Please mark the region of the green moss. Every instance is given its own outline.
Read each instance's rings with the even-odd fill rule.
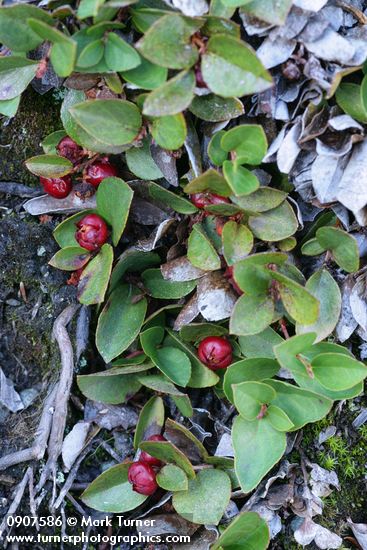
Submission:
[[[17,115],[12,119],[2,126],[0,137],[1,154],[0,159],[0,180],[21,182],[27,184],[38,184],[37,178],[28,172],[24,164],[26,158],[42,153],[40,143],[46,135],[62,127],[59,114],[60,108],[60,97],[54,95],[52,91],[42,96],[29,87],[23,95]]]

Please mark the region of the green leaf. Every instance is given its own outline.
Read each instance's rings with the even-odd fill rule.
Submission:
[[[180,396],[171,396],[172,401],[173,401],[180,412],[184,417],[188,417],[188,418],[192,417],[194,413],[191,401],[188,395],[184,395]]]
[[[154,252],[146,252],[132,248],[124,251],[119,258],[112,271],[110,282],[110,289],[113,289],[122,279],[126,272],[141,272],[145,269],[161,263],[159,255]]]
[[[67,134],[80,145],[89,150],[101,153],[112,153],[114,154],[119,153],[124,149],[124,145],[119,147],[108,145],[87,133],[70,115],[69,110],[72,106],[78,104],[86,99],[84,92],[76,90],[68,90],[65,96],[62,104],[60,113],[62,122]]]
[[[227,335],[228,331],[225,327],[212,323],[190,323],[192,324],[185,325],[180,329],[179,333],[182,340],[189,342],[199,342],[203,339],[208,336],[220,336]]]
[[[188,481],[187,477],[185,473],[182,469],[177,466],[173,464],[168,464],[159,471],[157,475],[156,480],[159,486],[168,491],[180,491],[188,489]]]
[[[153,160],[150,149],[150,138],[145,138],[142,142],[142,147],[131,147],[126,152],[126,162],[130,171],[140,179],[149,180],[161,179],[163,176],[162,172]]]
[[[271,386],[276,392],[276,397],[271,403],[284,411],[294,425],[293,430],[299,429],[308,423],[317,421],[323,418],[330,410],[333,404],[332,400],[319,394],[306,390],[284,382],[273,380],[264,381]]]
[[[305,325],[311,325],[317,321],[319,313],[319,300],[303,287],[291,279],[278,272],[268,270],[269,274],[277,281],[279,282],[279,293],[285,308],[292,318]]]
[[[297,323],[296,328],[297,334],[302,334],[306,332],[315,332],[317,335],[317,342],[321,341],[331,334],[337,324],[341,310],[341,294],[337,283],[327,270],[323,269],[314,273],[307,282],[305,287],[319,302],[319,315],[317,320],[314,324],[305,326],[303,323]]]
[[[165,205],[182,214],[193,214],[197,212],[197,208],[193,204],[193,203],[173,192],[166,189],[160,185],[149,181],[148,187],[149,191],[149,195],[155,200],[161,202]]]
[[[140,65],[141,58],[134,48],[114,32],[109,32],[105,46],[105,59],[109,69],[116,72],[121,71],[127,71],[135,68]]]
[[[33,157],[28,159],[25,163],[29,171],[35,175],[44,177],[49,178],[60,178],[65,175],[70,173],[73,168],[73,164],[67,159],[63,157],[56,155],[47,154]]]
[[[234,402],[234,399],[232,386],[243,382],[254,381],[261,381],[267,378],[271,378],[276,375],[279,369],[279,364],[275,360],[264,357],[258,357],[242,360],[232,364],[229,368],[226,369],[223,382],[223,389],[229,401]]]
[[[115,513],[126,512],[132,510],[142,504],[148,497],[133,491],[132,486],[128,481],[128,471],[130,464],[124,464],[119,464],[108,469],[95,479],[87,488],[81,496],[81,500],[88,506],[99,511]]]
[[[185,110],[191,103],[194,96],[195,78],[193,71],[182,71],[159,87],[153,90],[147,97],[144,102],[143,110],[143,114],[149,116],[162,116],[175,115]]]
[[[244,167],[239,165],[235,162],[226,159],[223,163],[223,170],[224,176],[232,192],[236,196],[242,196],[251,194],[258,189],[260,184],[258,178],[251,171]]]
[[[150,295],[155,298],[168,299],[178,299],[191,293],[196,286],[196,280],[183,282],[171,281],[164,279],[161,273],[160,269],[148,269],[142,273],[142,279],[145,287]]]
[[[235,470],[242,489],[246,493],[251,492],[268,472],[282,457],[286,449],[286,437],[285,433],[275,430],[267,418],[250,422],[239,416],[235,418],[232,429],[232,439],[235,456]]]
[[[163,16],[170,13],[168,6],[164,4],[160,0],[158,8],[156,2],[153,4],[144,0],[143,7],[139,7],[138,9],[134,9],[130,10],[132,16],[132,20],[133,24],[139,32],[143,34],[147,32],[151,26]],[[156,7],[149,7],[154,6]]]
[[[55,154],[57,153],[56,146],[58,145],[62,138],[66,137],[67,133],[63,130],[59,130],[54,132],[45,137],[41,143],[41,145],[45,154]]]
[[[289,431],[294,428],[294,424],[283,410],[276,406],[272,404],[267,408],[266,416],[271,425],[278,431],[285,432]]]
[[[209,157],[213,164],[217,166],[221,166],[228,157],[228,153],[224,151],[221,147],[220,143],[222,138],[225,133],[223,129],[214,134],[209,143],[207,152]]]
[[[147,304],[146,298],[142,296],[140,290],[130,285],[125,284],[117,286],[110,296],[99,317],[96,334],[96,344],[99,352],[107,363],[119,355],[128,348],[138,335],[146,314]],[[136,301],[138,295],[140,299]]]
[[[241,36],[241,31],[240,26],[229,18],[215,16],[213,15],[205,15],[205,23],[200,32],[205,36],[209,37],[215,34],[224,34],[232,36],[239,39]]]
[[[322,227],[317,230],[316,235],[317,239],[322,247],[331,251],[336,262],[343,270],[352,273],[358,271],[359,267],[359,251],[357,242],[355,238],[342,230],[334,227]]]
[[[150,357],[162,373],[166,375],[172,382],[182,387],[187,386],[191,376],[191,365],[190,360],[186,354],[179,349],[174,347],[165,346],[155,350],[155,353]]]
[[[244,124],[231,129],[224,134],[221,141],[221,147],[227,152],[234,152],[236,155],[236,162],[239,164],[244,164],[257,165],[261,163],[267,151],[267,139],[262,126],[253,124],[254,125],[248,125]]]
[[[187,133],[186,122],[182,113],[178,113],[180,114],[155,118],[154,118],[151,124],[150,128],[152,136],[157,144],[164,149],[171,150],[177,150],[184,144]]]
[[[342,82],[336,91],[336,100],[339,106],[343,111],[351,116],[356,120],[362,123],[367,123],[367,110],[364,104],[361,90],[363,90],[359,84]]]
[[[28,23],[28,18],[37,19],[52,24],[53,20],[50,14],[45,10],[41,9],[29,4],[15,4],[17,5],[5,6],[0,6],[0,42],[13,51],[26,52],[36,48],[43,40],[39,35],[32,30]]]
[[[17,113],[20,102],[21,96],[17,96],[17,97],[7,100],[0,100],[0,114],[2,114],[10,118],[14,117]]]
[[[139,380],[142,385],[154,391],[161,393],[166,394],[172,397],[183,397],[186,395],[176,388],[176,387],[165,375],[161,374],[149,374],[147,375],[143,375],[139,377]]]
[[[244,108],[242,102],[236,98],[223,98],[214,94],[207,94],[209,95],[195,96],[189,108],[194,115],[203,120],[210,122],[217,122],[229,120],[239,117],[244,113]]]
[[[40,36],[44,40],[52,42],[50,57],[50,59],[54,69],[58,76],[63,77],[67,77],[73,72],[76,60],[77,50],[77,43],[71,38],[57,29],[38,19],[29,19],[28,23],[32,30]]]
[[[183,69],[188,68],[195,64],[198,58],[198,50],[190,41],[190,36],[200,29],[203,23],[203,19],[186,17],[176,14],[169,14],[162,17],[152,25],[141,40],[137,43],[137,47],[145,58],[152,62],[163,67],[174,69]]]
[[[58,269],[69,271],[74,271],[80,269],[85,265],[86,265],[91,257],[91,253],[84,248],[79,247],[75,246],[76,247],[67,247],[60,250],[53,256],[49,262],[49,265]]]
[[[298,223],[296,216],[288,201],[284,201],[283,203],[275,208],[254,216],[250,216],[248,222],[249,227],[256,237],[264,241],[270,241],[277,242],[293,235],[297,231]]]
[[[319,382],[328,389],[338,391],[349,389],[366,378],[367,374],[367,366],[363,363],[343,354],[335,353],[321,353],[314,358],[311,363],[313,373]]]
[[[232,201],[244,210],[255,213],[265,212],[273,209],[283,203],[287,196],[285,192],[269,187],[262,186],[254,192],[244,197],[231,197]]]
[[[221,17],[225,17],[229,19],[234,15],[235,9],[230,7],[225,6],[223,0],[212,0],[210,4],[210,14],[213,15]]]
[[[91,42],[83,49],[78,57],[77,62],[77,66],[84,68],[92,67],[100,62],[104,54],[104,43],[102,39],[98,39]]]
[[[96,100],[86,101],[73,106],[68,110],[72,118],[90,135],[100,141],[112,146],[120,146],[132,142],[139,133],[142,121],[140,113],[137,107],[131,102],[119,99],[94,99]]]
[[[38,68],[38,63],[22,57],[14,56],[10,56],[8,57],[0,57],[0,100],[9,100],[17,98],[27,87],[35,76]],[[0,30],[1,28],[1,10],[0,12]]]
[[[367,80],[366,75],[365,75],[362,81],[360,90],[361,94],[361,102],[365,111],[366,111],[367,114]]]
[[[206,469],[199,472],[196,479],[189,481],[189,487],[187,491],[182,491],[174,493],[172,503],[177,513],[187,520],[197,524],[213,524],[217,525],[221,519],[226,508],[229,502],[231,491],[231,485],[229,477],[224,471],[212,469]]]
[[[229,221],[224,225],[222,234],[223,248],[223,252],[227,265],[232,265],[249,255],[253,246],[253,235],[246,226],[237,223],[233,221]]]
[[[247,336],[241,336],[238,340],[242,353],[245,357],[252,358],[264,357],[273,359],[275,356],[273,349],[275,345],[283,342],[283,338],[271,328],[269,327],[262,332],[255,335]]]
[[[232,37],[218,34],[211,37],[208,42],[206,52],[202,57],[201,68],[204,81],[212,92],[220,96],[227,97],[239,97],[256,93],[263,91],[270,87],[272,83],[271,76],[258,59],[254,51],[242,41]]]
[[[158,396],[152,396],[145,404],[139,415],[138,423],[135,430],[134,441],[134,448],[137,449],[140,443],[153,435],[160,433],[163,427],[165,417],[164,404],[162,398]]]
[[[225,529],[215,543],[211,546],[211,550],[266,550],[269,543],[269,529],[265,520],[260,517],[256,512],[245,512],[237,515],[233,521]]]
[[[82,20],[87,18],[96,16],[100,7],[104,4],[105,0],[81,0],[77,11],[77,17]]]
[[[195,479],[195,472],[191,463],[182,451],[181,451],[169,441],[161,441],[157,442],[149,441],[141,442],[139,446],[141,450],[145,451],[155,457],[167,463],[176,465],[183,470],[189,479]]]
[[[203,173],[199,176],[193,179],[190,183],[186,185],[184,189],[185,193],[190,194],[199,193],[205,191],[209,191],[219,195],[227,197],[231,195],[231,190],[226,181],[215,169],[209,169]]]
[[[237,301],[233,309],[230,321],[230,333],[238,335],[247,335],[260,333],[271,324],[274,314],[274,303],[272,297],[265,295],[242,295]],[[255,311],[257,315],[253,315]]]
[[[132,70],[120,72],[123,79],[139,88],[147,90],[153,90],[161,86],[167,79],[168,70],[153,63],[152,63],[143,57],[140,57],[140,64]]]
[[[312,332],[294,336],[282,342],[274,347],[274,350],[276,357],[283,368],[288,369],[292,374],[300,369],[305,372],[306,365],[301,362],[298,356],[304,357],[306,353],[315,341],[317,334]]]
[[[171,381],[185,388],[191,376],[191,363],[189,358],[185,352],[173,346],[167,345],[159,348],[157,347],[163,339],[164,331],[163,327],[153,327],[146,330],[140,334],[140,339],[143,350],[151,359],[161,372],[167,376]]]
[[[103,302],[107,288],[112,267],[113,259],[113,250],[110,244],[104,244],[97,255],[90,261],[83,271],[78,287],[78,298],[80,302],[85,305],[97,304]]]
[[[188,240],[187,256],[189,260],[194,266],[204,270],[208,270],[208,271],[220,269],[221,265],[220,259],[214,247],[203,228],[202,224],[197,223],[193,225],[191,233]]]
[[[320,245],[320,244],[316,237],[307,241],[303,244],[301,248],[301,252],[303,255],[310,256],[319,255],[323,253],[326,249]]]
[[[134,395],[140,388],[141,384],[137,376],[125,374],[112,376],[107,373],[99,373],[99,375],[83,375],[77,377],[77,383],[80,390],[87,398],[103,403],[114,404],[119,404],[124,402]]]
[[[255,420],[261,411],[261,406],[269,403],[275,399],[276,395],[274,389],[270,386],[261,382],[255,381],[246,381],[232,386],[234,401],[236,408],[242,417],[248,420]]]
[[[168,345],[172,345],[182,350],[190,359],[192,369],[190,381],[187,385],[190,387],[197,388],[210,387],[215,385],[219,381],[219,377],[216,374],[201,363],[197,355],[196,349],[179,339],[176,333],[168,329],[167,331],[169,336],[165,341]]]
[[[133,196],[133,192],[129,186],[122,179],[115,177],[108,177],[103,180],[98,187],[96,195],[97,207],[98,214],[102,216],[105,220],[112,228],[112,240],[114,247],[118,244],[126,225]]]
[[[254,18],[259,19],[273,25],[282,25],[284,24],[292,4],[292,0],[253,0],[249,2],[246,2],[241,11]]]

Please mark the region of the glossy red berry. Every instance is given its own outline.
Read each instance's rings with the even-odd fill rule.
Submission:
[[[84,178],[85,182],[86,182],[96,187],[107,177],[117,176],[118,172],[115,166],[114,166],[107,161],[97,161],[87,167]]]
[[[192,202],[197,208],[202,209],[206,206],[212,205],[223,204],[227,204],[230,202],[228,198],[216,194],[205,192],[207,193],[197,193],[190,196]]]
[[[128,480],[133,486],[133,490],[138,493],[149,496],[153,494],[157,490],[158,486],[156,480],[156,474],[152,467],[148,464],[142,461],[138,461],[131,464],[128,471]]]
[[[203,339],[200,343],[198,349],[198,354],[200,361],[210,368],[212,370],[216,370],[228,367],[232,361],[232,348],[230,342],[224,338],[215,336],[210,336]]]
[[[60,178],[50,178],[40,177],[40,182],[43,186],[44,191],[51,196],[55,198],[60,199],[64,198],[68,196],[72,189],[72,181],[70,175],[65,176]]]
[[[91,251],[98,250],[106,241],[108,237],[108,229],[104,220],[98,214],[89,214],[84,217],[76,224],[77,230],[75,234],[75,237],[80,246]]]
[[[140,457],[140,461],[144,462],[152,466],[160,466],[162,465],[162,461],[146,452],[147,451],[142,451]],[[147,441],[167,441],[162,435],[158,434],[154,434],[147,439]]]
[[[68,136],[64,136],[66,137],[62,138],[56,148],[59,155],[68,159],[74,164],[78,161],[80,157],[82,152],[82,148],[71,138]]]

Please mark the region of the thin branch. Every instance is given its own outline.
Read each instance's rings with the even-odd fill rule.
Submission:
[[[56,479],[57,461],[61,453],[67,414],[68,402],[72,383],[74,367],[73,354],[73,348],[66,327],[72,319],[79,306],[74,304],[66,307],[55,321],[53,329],[53,335],[59,347],[61,358],[61,371],[56,393],[55,402],[55,406],[48,447],[48,460],[43,470],[38,484],[36,488],[37,493],[41,490],[51,474],[54,484],[53,495],[51,501],[51,507],[56,497]]]
[[[0,526],[0,533],[4,534],[8,529],[7,518],[15,514],[22,499],[25,490],[28,483],[31,478],[33,472],[31,467],[29,467],[20,483],[17,486],[14,492],[13,500]]]
[[[56,388],[55,386],[46,398],[39,425],[35,435],[35,439],[32,447],[12,453],[0,459],[0,470],[4,470],[11,466],[19,464],[23,462],[34,460],[41,460],[44,456],[51,427],[52,421],[53,409],[56,393]]]

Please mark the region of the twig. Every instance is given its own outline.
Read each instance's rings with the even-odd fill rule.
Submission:
[[[20,183],[8,181],[0,181],[0,193],[5,193],[22,197],[27,198],[31,198],[39,196],[43,194],[42,188],[32,188]]]
[[[41,460],[44,456],[51,427],[54,402],[56,394],[56,387],[54,387],[46,399],[38,428],[36,432],[36,436],[32,447],[12,453],[0,459],[0,470],[4,470],[11,466],[24,462],[36,459],[37,460]]]
[[[0,533],[4,534],[4,532],[8,530],[7,517],[15,514],[22,499],[25,490],[28,483],[33,472],[30,466],[26,471],[26,472],[21,482],[17,486],[15,490],[13,500],[3,521],[0,526]]]
[[[55,402],[55,407],[48,446],[48,459],[36,488],[36,494],[41,490],[51,474],[54,483],[53,494],[51,500],[51,508],[56,496],[56,479],[57,461],[61,453],[64,433],[66,422],[68,401],[72,383],[74,367],[73,354],[73,348],[66,327],[72,319],[76,312],[79,306],[74,304],[67,306],[55,321],[53,329],[53,335],[57,342],[60,350],[61,360],[61,371],[56,393]]]
[[[79,469],[81,463],[84,459],[90,450],[91,446],[93,442],[92,440],[89,445],[83,450],[76,461],[72,467],[66,480],[60,491],[58,497],[54,503],[53,510],[59,508],[63,501],[66,495],[71,488]]]

